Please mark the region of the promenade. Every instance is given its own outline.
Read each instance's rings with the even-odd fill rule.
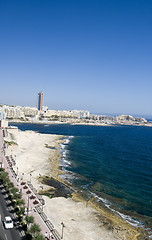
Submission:
[[[2,162],[2,165],[8,173],[9,175],[10,180],[14,183],[14,186],[18,188],[25,202],[25,206],[26,212],[24,213],[30,216],[31,214],[34,218],[36,223],[40,225],[43,236],[47,233],[48,237],[49,240],[55,239],[56,240],[61,240],[61,236],[59,234],[54,228],[53,224],[51,222],[47,217],[43,211],[43,207],[45,203],[44,199],[39,195],[37,191],[31,183],[30,181],[24,181],[24,174],[21,179],[18,177],[18,173],[15,167],[16,163],[15,164],[15,159],[11,156],[13,155],[7,156],[5,155],[5,151],[4,136],[7,135],[7,131],[5,130],[0,129],[0,162]],[[48,236],[53,235],[50,237]]]

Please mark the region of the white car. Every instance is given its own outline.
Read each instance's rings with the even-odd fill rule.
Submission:
[[[13,228],[14,224],[13,226],[13,222],[10,216],[6,216],[4,220],[4,225],[6,229],[10,229]]]

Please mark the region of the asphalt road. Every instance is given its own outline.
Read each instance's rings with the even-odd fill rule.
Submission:
[[[0,184],[0,240],[2,239],[5,240],[20,240],[22,239],[20,234],[18,222],[16,218],[12,207],[8,199],[5,191],[1,183]],[[14,228],[12,229],[5,229],[3,223],[5,216],[10,216],[13,220],[14,224]]]

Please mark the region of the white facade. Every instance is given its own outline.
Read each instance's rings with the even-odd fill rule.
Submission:
[[[0,119],[5,119],[6,115],[4,111],[0,111]]]
[[[51,118],[56,117],[67,118],[84,119],[89,118],[90,114],[88,111],[80,110],[48,110],[48,107],[46,106],[43,107],[43,111],[36,110],[38,109],[34,107],[26,107],[16,106],[0,105],[0,119],[27,119],[25,118],[32,119],[37,119],[41,116],[40,115],[44,117],[45,118]]]
[[[80,119],[81,118],[85,118],[89,117],[90,113],[88,111],[78,110],[61,110],[63,111],[59,110],[48,110],[45,114],[44,112],[44,117],[48,117],[47,118],[54,116],[69,118],[76,118]]]
[[[0,127],[3,128],[7,128],[8,126],[8,121],[4,120],[0,120]]]
[[[0,119],[25,119],[27,117],[34,117],[40,112],[36,109],[38,108],[30,107],[26,107],[16,106],[0,105]]]
[[[39,110],[38,112],[37,108],[33,107],[21,107],[21,111],[24,113],[24,117],[34,117],[38,114]]]

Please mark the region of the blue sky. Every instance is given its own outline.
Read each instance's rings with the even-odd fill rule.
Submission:
[[[12,105],[32,106],[36,106],[37,92],[44,91],[44,103],[51,109],[81,109],[88,110],[92,113],[111,114],[115,114],[152,115],[152,7],[152,0],[145,0],[63,0],[12,0],[0,0],[0,80],[1,86],[0,103]]]

